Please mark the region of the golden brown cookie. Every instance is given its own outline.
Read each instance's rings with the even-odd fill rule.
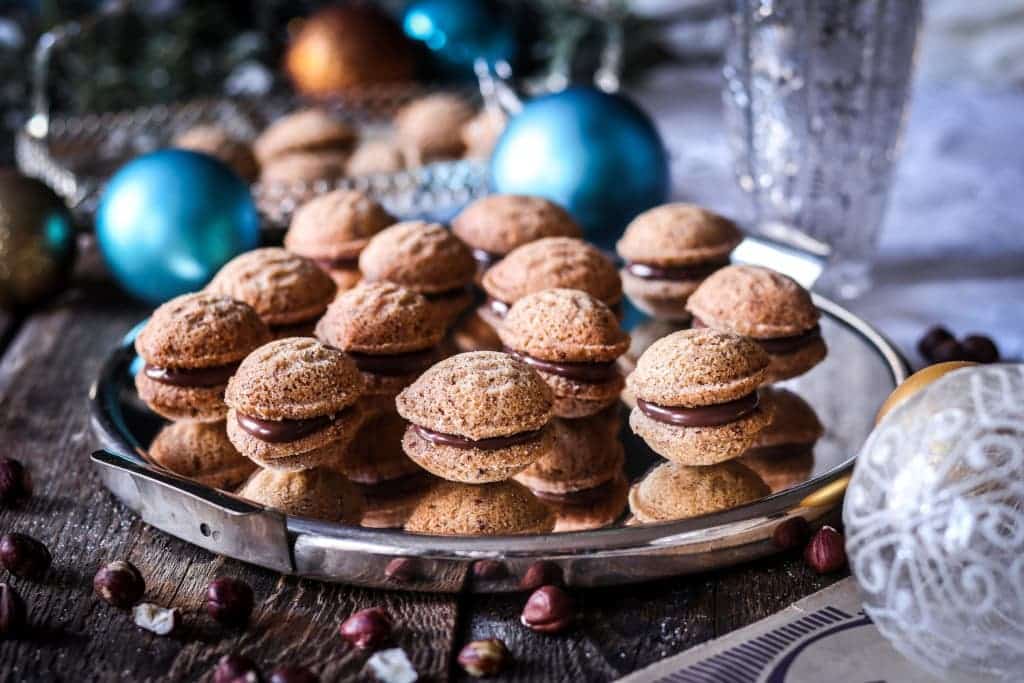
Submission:
[[[348,524],[358,524],[362,516],[364,504],[358,489],[339,473],[325,469],[310,469],[299,471],[278,471],[266,469],[257,471],[238,491],[236,495],[286,514]]]
[[[249,144],[243,140],[233,136],[224,129],[215,125],[205,124],[192,127],[178,135],[172,141],[173,147],[195,151],[213,156],[227,165],[246,182],[253,182],[259,175],[258,163]]]
[[[771,404],[773,417],[771,422],[756,438],[750,449],[741,457],[741,461],[760,475],[773,492],[784,490],[804,481],[810,476],[814,463],[813,449],[816,442],[824,434],[824,429],[813,408],[796,393],[783,388],[765,387],[760,390],[762,400]]]
[[[638,359],[635,370],[627,377],[627,384],[636,400],[636,406],[630,414],[630,426],[654,451],[667,458],[686,465],[709,465],[736,457],[748,448],[756,436],[771,420],[770,406],[760,403],[757,389],[763,381],[768,363],[767,356],[755,342],[738,335],[705,329],[678,331],[655,342]]]
[[[300,185],[308,189],[319,181],[328,182],[343,177],[349,160],[349,153],[337,151],[318,151],[314,152],[296,152],[277,157],[261,166],[260,183]],[[310,192],[307,198],[312,198],[316,193]]]
[[[613,478],[593,488],[562,494],[550,494],[542,492],[534,492],[537,497],[555,511],[556,519],[554,532],[568,532],[602,528],[612,524],[621,517],[627,506],[629,489],[629,483],[624,474],[620,472]]]
[[[309,338],[286,338],[266,344],[249,355],[242,363],[228,385],[225,400],[229,407],[227,429],[230,440],[241,453],[263,467],[288,470],[306,469],[340,463],[346,448],[363,422],[363,413],[357,402],[364,389],[363,379],[355,363],[343,353]]]
[[[388,140],[378,139],[376,140],[365,140],[356,147],[347,163],[346,174],[352,177],[381,174],[392,174],[401,171],[405,168],[405,160],[400,148]]]
[[[554,412],[557,417],[577,418],[595,414],[617,401],[624,384],[615,360],[629,348],[630,338],[622,329],[616,316],[603,302],[580,290],[566,289],[548,289],[524,296],[511,306],[502,324],[497,331],[504,344],[512,354],[536,370],[552,389],[555,399]]]
[[[507,117],[500,108],[493,106],[486,106],[463,125],[461,131],[461,136],[465,149],[465,156],[469,158],[486,159],[490,157],[496,144],[507,124]]]
[[[332,280],[311,260],[276,247],[267,247],[244,253],[225,264],[205,289],[210,292],[227,296],[252,306],[277,337],[312,335],[312,328],[334,297],[337,288]]]
[[[232,490],[241,484],[256,470],[256,466],[236,450],[227,437],[224,422],[209,423],[189,422],[178,422],[164,426],[151,443],[147,452],[153,461],[172,472],[212,488]]]
[[[441,93],[422,97],[411,102],[398,111],[394,120],[396,138],[413,167],[437,160],[458,158],[463,155],[465,148],[462,138],[462,128],[475,114],[473,109],[462,97]]]
[[[771,269],[748,265],[735,265],[721,269],[708,277],[688,301],[687,308],[694,317],[694,326],[704,326],[748,336],[756,340],[770,356],[767,382],[773,382],[799,376],[824,359],[827,351],[819,326],[820,315],[808,292],[794,280]]]
[[[473,483],[496,481],[509,478],[548,452],[553,447],[554,437],[549,425],[553,401],[551,391],[541,378],[525,364],[504,353],[492,352],[474,352],[453,356],[433,366],[397,397],[396,404],[398,413],[411,423],[403,440],[404,451],[422,467],[445,479]]]
[[[367,417],[354,439],[349,445],[337,469],[347,476],[349,480],[359,484],[374,485],[419,473],[423,470],[406,456],[402,448],[402,442],[407,423],[394,412],[384,412]]]
[[[158,307],[135,339],[135,349],[145,363],[135,376],[135,384],[140,398],[155,412],[171,420],[195,420],[205,422],[222,421],[228,411],[223,398],[228,381],[240,361],[253,350],[270,339],[270,332],[254,310],[246,304],[215,294],[201,292],[179,296]]]
[[[729,509],[752,502],[768,495],[770,491],[757,475],[745,466],[733,461],[704,467],[693,467],[671,462],[662,464],[653,469],[639,482],[633,486],[629,493],[629,506],[638,523],[653,523],[684,519]]]
[[[323,109],[311,108],[291,113],[278,119],[265,129],[253,144],[253,150],[261,165],[265,166],[282,157],[298,153],[344,152],[350,151],[357,137],[354,129],[348,124],[333,116]]]
[[[625,264],[621,272],[625,293],[640,310],[652,316],[669,320],[688,320],[690,315],[686,310],[686,301],[708,275],[728,264],[730,252],[742,241],[742,235],[733,222],[719,215],[691,204],[673,203],[653,208],[637,216],[627,227],[616,247]]]
[[[426,493],[440,480],[418,467],[416,472],[397,479],[392,479],[375,484],[355,484],[366,503],[360,525],[369,528],[402,528]]]
[[[547,237],[582,237],[582,232],[569,213],[555,203],[541,197],[520,195],[496,194],[486,196],[471,203],[451,221],[452,232],[471,248],[481,273],[519,246]]]
[[[405,525],[405,530],[414,533],[449,536],[481,536],[548,533],[553,530],[555,518],[551,509],[532,495],[528,489],[513,481],[506,481],[475,485],[444,481],[439,483],[426,494],[414,510]]]
[[[408,221],[393,225],[374,236],[360,255],[359,267],[367,281],[390,281],[421,294],[430,302],[435,314],[447,327],[453,324],[459,316],[472,302],[470,287],[473,283],[476,266],[469,248],[440,224],[420,221]]]
[[[361,277],[358,266],[359,255],[368,243],[371,237],[396,221],[384,208],[365,193],[357,190],[335,190],[319,196],[302,205],[295,213],[284,239],[284,247],[291,252],[312,260],[330,275],[340,289],[348,289],[355,285]]]
[[[542,497],[549,496],[553,498],[567,494],[597,487],[609,481],[622,473],[624,461],[624,450],[620,439],[609,437],[610,430],[607,417],[600,415],[587,418],[569,420],[554,418],[551,423],[554,433],[554,447],[546,454],[515,476],[515,480],[530,488],[534,493]]]
[[[549,237],[534,241],[516,248],[484,274],[481,285],[488,297],[487,302],[478,309],[482,318],[497,329],[511,305],[526,295],[546,289],[560,288],[581,290],[610,306],[617,314],[622,295],[621,280],[613,263],[595,247],[580,239],[564,237]]]

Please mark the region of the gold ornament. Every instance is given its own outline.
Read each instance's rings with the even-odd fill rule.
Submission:
[[[413,46],[395,23],[385,14],[369,6],[353,5],[327,7],[317,12],[304,21],[296,32],[285,57],[285,67],[298,92],[317,97],[324,97],[375,84],[411,81],[414,76],[415,63]]]
[[[31,306],[62,289],[65,285],[75,256],[75,233],[71,217],[63,201],[48,187],[39,181],[21,175],[11,170],[0,170],[0,308],[11,309]]]
[[[976,365],[976,363],[964,361],[950,361],[929,366],[911,375],[892,392],[885,401],[876,415],[875,421],[876,425],[890,412],[919,391],[948,373],[964,367]]]

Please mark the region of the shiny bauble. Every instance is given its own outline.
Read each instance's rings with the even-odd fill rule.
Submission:
[[[223,163],[207,155],[185,150],[165,149],[136,158],[118,170],[105,187],[96,213],[96,237],[110,272],[122,287],[137,297],[154,304],[203,287],[223,264],[235,256],[258,246],[260,240],[259,217],[247,185]]]
[[[63,201],[48,187],[40,181],[26,177],[12,170],[0,170],[0,308],[11,310],[30,307],[63,289],[67,282],[76,252],[75,232],[72,219]]]
[[[885,415],[860,451],[846,495],[843,514],[850,568],[858,584],[866,613],[897,650],[941,679],[976,680],[982,675],[1017,681],[1024,670],[1024,508],[1024,364],[995,364],[963,367],[950,371],[916,392]]]
[[[475,60],[481,57],[491,64],[501,61],[512,62],[515,57],[517,44],[515,34],[507,17],[503,17],[490,3],[483,0],[416,0],[407,6],[403,18],[403,29],[409,38],[423,43],[444,66],[470,74]]]
[[[926,367],[913,374],[901,383],[887,398],[876,415],[875,421],[876,425],[893,409],[904,402],[916,393],[948,373],[963,367],[976,365],[976,363],[965,361],[952,361],[936,364]]]
[[[315,97],[323,97],[378,84],[411,81],[415,74],[414,48],[401,29],[388,15],[368,4],[326,7],[305,19],[295,34],[285,56],[285,68],[298,92]]]
[[[663,142],[650,118],[628,98],[587,87],[573,87],[566,90],[531,100],[509,122],[498,141],[490,162],[491,182],[495,192],[543,196],[565,207],[585,229],[588,238],[609,249],[630,220],[641,212],[667,200],[670,184],[668,155]]]

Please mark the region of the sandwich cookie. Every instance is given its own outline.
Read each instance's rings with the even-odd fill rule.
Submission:
[[[259,348],[244,360],[228,385],[224,399],[230,408],[227,420],[227,430],[230,440],[241,453],[263,467],[284,470],[298,470],[339,463],[347,447],[363,422],[363,412],[357,404],[365,385],[358,368],[345,354],[309,338],[288,338],[275,341]]]
[[[694,327],[702,326],[743,335],[754,339],[769,354],[770,362],[766,382],[775,382],[801,375],[823,360],[828,352],[819,325],[820,314],[807,291],[791,278],[768,268],[746,265],[736,265],[721,269],[709,277],[689,299],[687,307],[694,317]]]
[[[397,412],[410,423],[403,440],[403,447],[407,455],[425,469],[444,479],[475,484],[508,479],[550,451],[554,445],[554,434],[549,424],[552,413],[553,397],[547,385],[528,365],[504,353],[480,351],[456,355],[433,366],[396,398]]]
[[[390,174],[399,172],[405,168],[405,160],[400,148],[388,140],[382,139],[364,140],[356,147],[347,163],[346,175],[353,177],[381,174]]]
[[[316,336],[323,343],[346,352],[359,368],[365,382],[364,407],[378,411],[393,412],[395,396],[441,358],[437,347],[446,331],[431,305],[423,296],[390,282],[370,282],[361,284],[337,297],[316,326]]]
[[[241,497],[285,514],[348,524],[358,524],[362,516],[364,503],[358,490],[342,475],[332,470],[319,468],[299,471],[258,470],[236,493]]]
[[[221,161],[231,168],[240,178],[250,183],[256,180],[259,174],[259,166],[251,147],[245,141],[235,137],[219,126],[213,125],[198,125],[187,130],[175,137],[172,143],[173,147],[204,153]]]
[[[158,307],[135,339],[135,349],[145,363],[135,376],[135,384],[139,397],[156,413],[171,420],[222,421],[229,410],[224,402],[224,393],[229,380],[243,358],[270,339],[270,333],[265,324],[250,306],[227,297],[205,292],[181,295]]]
[[[729,509],[755,501],[770,494],[768,487],[754,472],[738,462],[732,461],[704,467],[691,467],[672,462],[663,463],[652,470],[639,482],[633,486],[629,493],[629,506],[636,523],[655,523],[689,518]]]
[[[691,204],[675,203],[653,208],[641,214],[630,223],[615,248],[625,263],[621,273],[625,293],[638,309],[654,317],[669,320],[686,321],[691,317],[686,308],[686,301],[708,275],[728,264],[730,252],[742,241],[742,235],[733,222],[721,216]]]
[[[580,290],[564,289],[550,289],[527,295],[511,306],[498,333],[510,353],[534,369],[549,386],[554,394],[554,415],[565,418],[578,418],[593,415],[618,401],[624,382],[615,360],[629,348],[630,338],[622,329],[614,313],[601,301]]]
[[[471,203],[452,220],[452,232],[471,248],[480,275],[510,252],[518,247],[545,237],[565,237],[582,238],[582,231],[567,211],[551,201],[540,197],[519,195],[497,194],[486,196]]]
[[[550,237],[540,239],[516,248],[484,274],[481,284],[488,298],[478,310],[481,317],[496,329],[500,326],[511,305],[528,294],[547,289],[561,288],[581,290],[606,304],[619,316],[621,312],[622,287],[619,274],[614,265],[600,250],[580,239],[565,237]]]
[[[442,93],[425,96],[411,102],[398,111],[394,119],[396,138],[411,166],[418,166],[438,160],[459,158],[464,154],[465,147],[462,137],[462,128],[475,114],[474,110],[462,97]]]
[[[798,394],[782,388],[765,387],[760,390],[761,400],[771,405],[772,420],[766,428],[758,434],[750,448],[741,457],[742,462],[760,475],[773,492],[781,491],[803,482],[811,475],[814,463],[813,448],[824,433],[824,429],[813,408]]]
[[[291,252],[312,260],[331,276],[340,290],[350,289],[361,280],[358,264],[359,255],[373,236],[385,228],[395,223],[395,219],[379,204],[363,192],[355,190],[335,190],[319,196],[302,205],[295,213],[284,239],[284,247]]]
[[[275,338],[312,336],[315,325],[335,296],[336,287],[332,279],[312,261],[277,247],[258,249],[239,255],[223,266],[206,288],[210,292],[230,297],[251,305],[268,326]]]
[[[675,332],[652,344],[639,358],[635,369],[625,381],[637,401],[629,418],[630,428],[656,452],[666,458],[685,465],[709,465],[736,457],[748,449],[756,437],[771,421],[770,406],[760,403],[757,390],[764,380],[768,363],[767,354],[754,342],[738,335],[705,329]]]
[[[441,224],[418,221],[409,221],[396,224],[375,235],[360,255],[359,266],[364,278],[370,282],[389,281],[423,295],[429,301],[434,313],[448,328],[472,302],[471,286],[474,278],[475,263],[468,247]]]
[[[261,166],[265,169],[292,155],[315,156],[319,154],[344,154],[347,158],[357,138],[356,131],[346,123],[332,116],[323,109],[312,108],[298,111],[279,118],[264,130],[253,143],[253,151]]]
[[[484,536],[550,533],[554,529],[555,517],[551,509],[538,499],[525,487],[513,481],[504,481],[475,485],[445,481],[441,481],[425,494],[405,524],[404,530],[414,533],[449,536]]]
[[[302,187],[293,187],[292,192],[297,193],[300,201],[305,201],[317,195],[313,186],[318,181],[332,181],[344,176],[350,157],[349,152],[335,151],[318,151],[314,152],[295,152],[276,158],[261,168],[260,183],[271,184],[299,185]],[[271,190],[267,196],[274,198]]]
[[[253,463],[238,452],[227,437],[224,423],[177,422],[166,426],[156,435],[148,450],[148,454],[153,461],[174,473],[210,487],[225,490],[233,490],[246,480],[257,468]]]

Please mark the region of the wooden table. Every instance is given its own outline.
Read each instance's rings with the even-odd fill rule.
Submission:
[[[149,309],[124,297],[103,275],[94,254],[86,253],[71,289],[50,306],[21,319],[0,313],[0,452],[29,465],[36,492],[25,509],[0,511],[0,530],[25,532],[48,544],[55,562],[42,583],[5,576],[27,602],[33,629],[26,638],[0,643],[0,681],[210,680],[209,673],[223,653],[245,653],[268,671],[279,663],[301,663],[318,672],[323,681],[370,680],[364,669],[365,655],[347,646],[337,635],[338,624],[351,612],[369,606],[382,605],[396,620],[396,642],[407,651],[423,680],[464,679],[454,655],[471,638],[497,637],[505,641],[516,660],[500,680],[608,681],[775,612],[842,577],[816,575],[796,557],[780,557],[711,574],[685,577],[623,588],[574,592],[580,609],[574,629],[558,637],[535,634],[518,623],[525,596],[433,595],[374,591],[287,577],[217,556],[166,535],[142,523],[103,488],[87,458],[95,445],[89,426],[85,396],[105,354]],[[114,559],[129,559],[147,579],[146,601],[181,609],[184,626],[172,637],[160,638],[134,626],[129,613],[111,607],[93,595],[91,582],[98,565]],[[258,603],[249,627],[236,631],[218,626],[202,610],[202,599],[208,582],[220,575],[236,576],[252,584]]]

